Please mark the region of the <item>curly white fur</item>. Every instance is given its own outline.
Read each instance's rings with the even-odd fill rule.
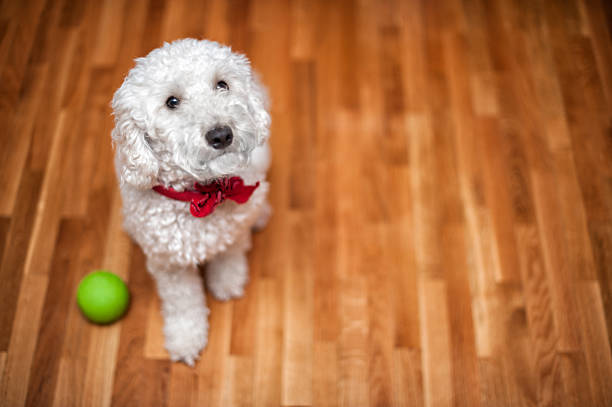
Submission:
[[[192,365],[207,342],[207,313],[203,285],[197,270],[197,264],[207,263],[206,279],[208,287],[217,298],[224,300],[242,295],[248,276],[248,267],[245,253],[250,247],[251,227],[264,227],[270,212],[266,199],[268,187],[265,177],[270,158],[268,143],[270,118],[267,111],[265,90],[252,72],[247,57],[232,52],[229,47],[206,40],[185,39],[165,44],[143,58],[139,58],[114,96],[112,104],[115,116],[115,127],[111,135],[116,146],[115,164],[123,202],[124,228],[142,248],[147,258],[147,268],[156,281],[165,323],[166,347],[172,358]],[[261,182],[247,203],[240,205],[227,200],[206,218],[196,218],[189,213],[189,203],[169,199],[150,189],[157,184],[183,191],[197,182],[205,184],[214,179],[235,175],[242,177],[247,185]],[[230,126],[234,136],[232,144],[224,149],[217,150],[208,145],[205,139],[206,132],[217,126]],[[167,108],[166,100],[171,96],[177,97],[181,102],[176,109]],[[229,84],[229,90],[215,87],[220,80]]]

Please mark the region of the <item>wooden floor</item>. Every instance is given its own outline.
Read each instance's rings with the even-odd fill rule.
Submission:
[[[94,1],[0,0],[0,406],[449,406],[612,406],[612,5],[604,0],[528,0],[318,1],[130,0]],[[112,167],[110,99],[135,58],[170,40],[187,36],[219,40],[247,53],[271,91],[273,163],[270,178],[274,216],[266,231],[257,235],[250,257],[252,276],[243,299],[226,303],[210,300],[210,342],[195,368],[170,362],[164,350],[158,301],[141,252],[121,231],[120,200]],[[74,300],[77,282],[96,268],[108,268],[128,281],[133,301],[128,315],[119,323],[105,327],[91,326],[80,316]]]

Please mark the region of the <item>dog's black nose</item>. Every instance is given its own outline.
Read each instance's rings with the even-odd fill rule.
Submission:
[[[215,149],[223,149],[227,147],[232,144],[233,138],[233,134],[231,128],[228,126],[224,126],[220,127],[216,127],[208,131],[205,136],[208,143],[211,146]]]

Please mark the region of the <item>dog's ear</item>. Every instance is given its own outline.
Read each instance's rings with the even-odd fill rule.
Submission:
[[[116,164],[121,183],[127,183],[139,189],[148,189],[155,185],[159,168],[159,163],[146,140],[147,136],[145,118],[139,116],[136,112],[141,111],[133,106],[135,99],[125,87],[125,84],[115,93],[112,104],[115,117],[115,126],[112,132],[112,139],[117,151]]]
[[[268,97],[266,89],[262,84],[257,74],[253,72],[251,76],[250,87],[248,94],[248,106],[249,112],[256,122],[258,143],[264,143],[269,137],[270,116],[268,112]]]

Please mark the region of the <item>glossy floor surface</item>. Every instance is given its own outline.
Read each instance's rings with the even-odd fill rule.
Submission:
[[[0,7],[0,406],[9,406],[461,406],[612,406],[612,364],[610,334],[612,327],[612,5],[604,0],[291,1],[195,0],[27,1],[1,0]],[[121,232],[121,204],[112,165],[110,99],[136,58],[169,40],[187,36],[215,39],[248,54],[271,93],[273,165],[270,174],[273,217],[267,229],[256,236],[250,256],[251,278],[243,299],[224,303],[210,299],[210,341],[195,368],[170,362],[164,350],[158,300],[141,251]],[[122,322],[101,328],[86,323],[75,306],[76,285],[84,275],[97,268],[107,268],[127,279],[134,302]]]

